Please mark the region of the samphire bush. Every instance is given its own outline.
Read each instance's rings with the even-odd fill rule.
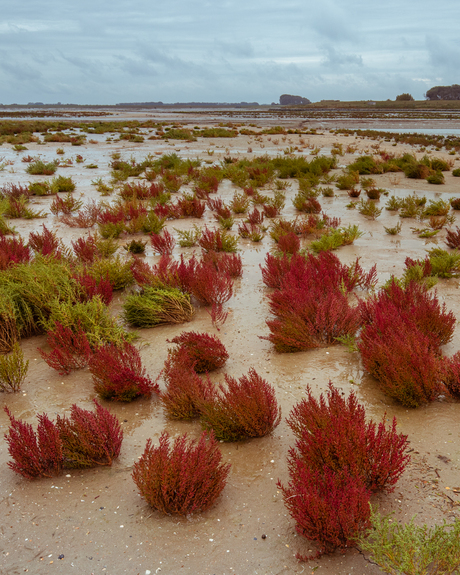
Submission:
[[[322,393],[318,401],[313,395],[311,389],[307,386],[307,397],[295,405],[287,419],[287,423],[297,437],[296,448],[290,450],[290,462],[300,457],[312,469],[321,470],[326,467],[332,471],[348,469],[352,475],[361,477],[367,489],[372,492],[383,491],[391,492],[404,470],[409,460],[407,452],[408,443],[407,436],[396,432],[396,418],[388,428],[383,421],[377,425],[374,421],[367,421],[364,407],[358,403],[357,397],[353,392],[345,399],[340,392],[330,381],[326,397]]]
[[[15,418],[7,408],[4,408],[10,420],[10,426],[4,437],[8,445],[8,451],[12,459],[7,465],[15,472],[29,479],[58,475],[65,468],[81,468],[101,465],[110,466],[119,455],[123,438],[123,433],[117,418],[95,401],[95,412],[82,409],[74,404],[71,408],[70,417],[58,416],[55,424],[45,414],[37,415],[38,423],[37,431],[29,424]]]
[[[213,399],[216,393],[216,389],[213,383],[206,377],[201,377],[193,370],[193,363],[190,362],[190,357],[185,348],[179,348],[176,353],[170,354],[165,362],[163,373],[163,378],[166,383],[166,390],[160,394],[160,400],[169,419],[182,419],[187,420],[199,417],[202,403]]]
[[[177,344],[180,348],[168,350],[172,361],[179,354],[182,363],[184,360],[184,352],[188,358],[191,366],[196,373],[205,373],[222,367],[226,362],[229,356],[225,347],[217,337],[207,333],[189,332],[183,332],[167,342]]]
[[[342,264],[333,253],[326,251],[315,256],[311,254],[305,257],[297,253],[289,258],[286,254],[279,259],[267,254],[266,267],[262,269],[262,275],[265,283],[271,287],[280,286],[277,290],[267,296],[270,310],[274,318],[266,321],[271,333],[266,339],[272,342],[277,352],[291,352],[300,351],[336,343],[339,338],[355,334],[362,322],[357,308],[350,305],[347,295],[355,286],[369,287],[375,283],[375,267],[366,275],[357,261],[349,267]]]
[[[396,433],[396,420],[387,428],[383,422],[377,426],[373,421],[366,422],[364,407],[358,404],[354,392],[345,400],[339,390],[330,383],[326,398],[322,394],[318,402],[313,396],[311,390],[307,387],[307,397],[295,406],[286,421],[297,437],[295,447],[289,450],[288,458],[289,482],[288,487],[278,482],[286,507],[296,523],[296,532],[318,544],[318,551],[309,557],[297,556],[301,560],[314,559],[338,549],[342,552],[355,544],[370,525],[370,493],[374,491],[391,491],[402,473],[409,459],[407,452],[407,436]]]
[[[203,512],[213,505],[225,487],[231,465],[222,463],[222,456],[216,440],[212,434],[208,436],[204,432],[198,441],[188,439],[186,434],[176,438],[171,446],[171,438],[167,432],[163,432],[160,438],[158,447],[153,447],[151,439],[148,439],[145,450],[139,461],[134,463],[132,477],[141,494],[152,508],[167,514],[189,515],[194,513]]]
[[[89,359],[89,369],[92,375],[95,391],[102,399],[124,401],[128,402],[140,396],[150,397],[153,392],[159,393],[159,388],[157,383],[151,380],[142,364],[140,354],[136,347],[126,341],[123,345],[118,345],[111,344],[99,347]]]
[[[225,374],[226,387],[220,383],[219,388],[220,393],[216,393],[212,399],[201,402],[200,409],[201,423],[206,430],[212,430],[217,439],[225,441],[236,441],[250,438],[266,436],[281,422],[281,409],[278,405],[273,387],[252,368],[247,375],[243,376],[238,380]]]
[[[447,391],[445,384],[445,364],[441,356],[440,347],[449,342],[452,337],[455,324],[455,317],[452,312],[447,312],[445,305],[440,304],[436,294],[430,294],[423,284],[411,282],[402,288],[394,279],[389,285],[367,301],[359,303],[364,325],[358,342],[358,346],[365,369],[378,380],[383,391],[397,401],[407,407],[416,407],[434,400],[439,394]]]

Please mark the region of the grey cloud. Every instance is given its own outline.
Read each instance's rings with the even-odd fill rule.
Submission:
[[[426,48],[428,52],[429,61],[432,67],[439,73],[449,76],[457,76],[458,81],[458,68],[460,60],[460,42],[456,39],[447,39],[443,40],[438,37],[429,35],[426,39]]]
[[[322,63],[326,67],[334,69],[338,69],[345,66],[355,66],[362,67],[363,63],[362,56],[358,55],[351,54],[347,54],[337,50],[332,46],[326,46],[325,49],[326,54],[324,59]]]
[[[252,44],[249,40],[244,40],[232,42],[227,42],[219,39],[215,39],[214,42],[213,49],[217,51],[224,56],[234,56],[238,58],[250,58],[254,56],[255,52],[254,48]]]

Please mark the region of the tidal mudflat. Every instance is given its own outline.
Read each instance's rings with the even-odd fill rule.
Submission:
[[[138,399],[130,403],[102,402],[123,423],[124,439],[120,457],[110,468],[73,470],[51,479],[27,480],[9,470],[7,444],[0,440],[0,499],[2,507],[1,560],[4,573],[151,573],[240,574],[316,573],[332,574],[360,573],[378,574],[380,570],[355,549],[300,564],[295,553],[307,554],[313,547],[297,534],[276,483],[288,481],[287,454],[295,439],[285,420],[293,406],[304,397],[307,384],[319,396],[331,381],[347,395],[352,389],[373,420],[397,418],[399,431],[409,436],[411,461],[393,493],[372,498],[383,513],[394,512],[396,519],[407,523],[415,514],[417,523],[432,525],[457,518],[460,492],[460,403],[446,396],[414,409],[403,407],[388,397],[362,366],[359,354],[340,344],[294,353],[278,353],[268,339],[268,288],[263,284],[260,266],[276,245],[269,233],[273,218],[264,218],[267,229],[256,242],[237,234],[248,214],[233,214],[234,222],[229,234],[238,238],[237,248],[243,263],[242,278],[234,280],[233,296],[223,307],[228,316],[218,332],[206,308],[194,301],[195,313],[191,322],[139,330],[142,360],[148,373],[155,379],[163,368],[171,339],[187,330],[207,332],[220,337],[230,356],[225,366],[211,375],[214,382],[223,381],[224,372],[237,378],[254,368],[274,387],[284,419],[268,437],[221,445],[224,461],[232,465],[228,483],[215,506],[202,514],[185,518],[163,515],[150,509],[139,495],[131,477],[132,466],[142,454],[147,438],[157,441],[164,429],[174,437],[186,432],[196,438],[201,432],[199,421],[179,422],[168,419],[158,399]],[[342,227],[357,225],[364,234],[333,252],[347,266],[358,258],[365,271],[377,266],[378,289],[392,276],[403,276],[406,258],[423,259],[431,248],[445,248],[446,231],[459,225],[449,201],[460,196],[460,179],[451,172],[460,167],[459,150],[397,143],[391,138],[372,139],[337,133],[314,126],[294,118],[276,119],[282,128],[273,130],[273,122],[239,120],[223,127],[238,132],[234,137],[206,137],[204,132],[222,121],[201,115],[149,127],[104,133],[63,130],[72,137],[85,136],[76,146],[64,138],[46,142],[43,134],[17,152],[9,143],[0,147],[0,187],[50,181],[60,175],[73,180],[76,189],[70,195],[82,202],[115,204],[125,183],[147,183],[149,168],[125,180],[114,176],[114,162],[123,161],[132,166],[173,154],[183,160],[200,160],[200,168],[224,167],[243,159],[336,157],[336,166],[327,173],[331,180],[318,182],[320,209],[331,218],[340,218]],[[73,403],[90,410],[95,393],[88,368],[61,376],[44,362],[36,348],[46,349],[46,335],[23,338],[20,343],[30,368],[20,393],[1,393],[1,401],[15,416],[35,425],[35,414],[45,412],[51,417],[68,412]],[[437,185],[396,172],[366,175],[382,193],[374,203],[381,214],[367,217],[349,203],[366,197],[361,174],[354,187],[363,190],[357,200],[335,185],[348,166],[364,155],[379,158],[401,157],[406,154],[448,161],[443,184]],[[28,208],[43,213],[43,218],[7,218],[25,242],[45,225],[70,249],[73,241],[98,231],[98,224],[85,228],[71,227],[49,210],[56,195],[30,196]],[[414,196],[426,198],[426,205],[445,202],[449,217],[436,233],[436,222],[414,217],[401,218],[399,210],[384,209],[391,198],[402,199]],[[278,217],[291,221],[306,215],[292,204],[299,192],[299,179],[273,177],[256,190],[272,200],[279,191],[286,197]],[[212,209],[206,207],[202,217],[167,218],[165,226],[178,243],[181,232],[220,227]],[[147,233],[122,231],[116,240],[121,260],[133,257],[122,248],[133,239],[147,242],[143,260],[151,266],[160,262]],[[456,317],[460,317],[459,278],[440,278],[434,290]],[[250,184],[223,178],[213,196],[228,204]],[[26,167],[38,159],[48,164],[59,160],[55,175],[31,175]],[[171,193],[174,202],[193,193],[195,182],[184,177],[178,190]],[[109,312],[120,315],[129,288],[116,291]],[[176,259],[201,253],[198,247],[180,247],[177,242],[171,255]],[[460,335],[457,328],[452,339],[441,351],[448,357],[460,350]],[[182,139],[164,138],[170,130],[188,129],[193,137]],[[8,416],[0,411],[1,432],[8,429]],[[310,247],[313,237],[301,237],[301,248]],[[402,229],[393,235],[385,231],[400,225]],[[359,290],[354,297],[367,297]]]

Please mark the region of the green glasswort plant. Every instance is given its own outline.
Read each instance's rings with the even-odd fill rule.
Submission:
[[[15,392],[19,391],[26,377],[28,369],[29,361],[24,361],[24,355],[18,343],[16,343],[13,348],[10,354],[6,355],[0,356],[0,391],[10,391]]]
[[[426,525],[418,526],[414,524],[414,517],[408,524],[402,525],[387,516],[383,517],[371,508],[371,519],[372,527],[360,540],[358,544],[363,551],[371,553],[373,561],[386,573],[393,575],[448,575],[457,573],[460,566],[460,520],[456,519],[452,525],[445,523],[430,528]]]

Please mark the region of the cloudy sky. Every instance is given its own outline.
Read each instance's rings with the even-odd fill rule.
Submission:
[[[408,91],[419,100],[431,86],[460,83],[460,2],[456,0],[389,0],[377,3],[373,0],[212,0],[168,0],[163,2],[148,0],[81,0],[77,3],[64,0],[22,0],[3,4],[0,26],[0,104],[32,102],[95,104],[153,101],[174,102],[203,101],[272,103],[283,93],[300,95],[314,101],[325,99],[357,100],[366,99],[394,99],[397,94]]]

